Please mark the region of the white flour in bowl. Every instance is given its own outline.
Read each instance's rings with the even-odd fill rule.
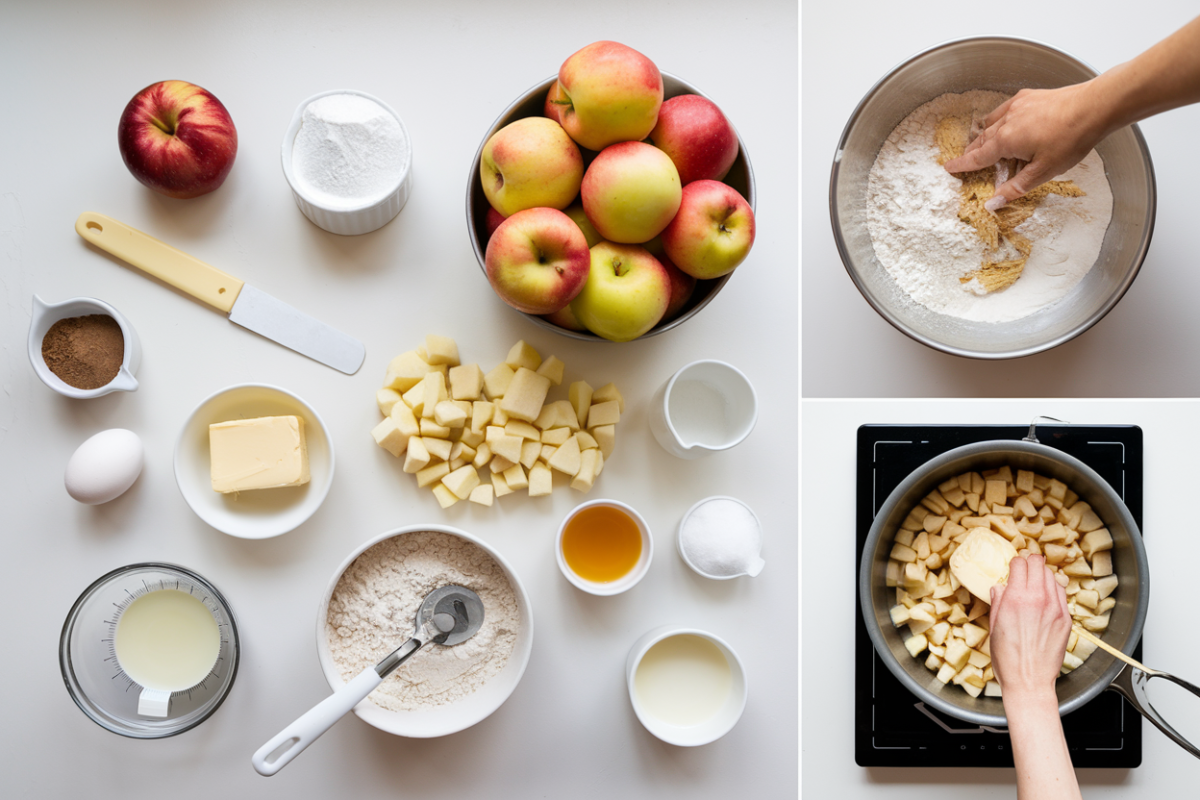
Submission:
[[[1112,195],[1100,156],[1094,151],[1059,179],[1073,181],[1085,194],[1081,197],[1048,196],[1016,231],[1033,241],[1032,252],[1019,279],[1006,289],[984,295],[975,281],[963,284],[959,279],[980,267],[986,247],[973,228],[958,218],[961,181],[939,165],[935,129],[939,119],[950,116],[983,117],[1007,98],[1003,93],[976,90],[960,94],[944,94],[919,107],[899,124],[884,143],[869,174],[867,196],[867,227],[879,262],[914,301],[936,312],[971,321],[997,323],[1023,318],[1064,298],[1080,281],[1097,260],[1112,213]]]
[[[427,593],[450,583],[476,591],[483,603],[485,617],[481,629],[471,638],[450,648],[432,644],[397,668],[368,698],[378,706],[393,711],[418,710],[449,704],[475,691],[503,669],[513,651],[520,625],[516,596],[503,569],[488,553],[473,543],[447,533],[425,531],[393,536],[369,548],[346,569],[335,587],[327,613],[325,634],[334,663],[347,683],[405,642],[414,632],[416,614]]]

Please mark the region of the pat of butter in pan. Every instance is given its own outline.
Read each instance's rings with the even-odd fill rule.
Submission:
[[[303,418],[294,416],[273,416],[214,423],[209,425],[212,487],[214,491],[222,493],[301,485],[309,482],[310,476]]]

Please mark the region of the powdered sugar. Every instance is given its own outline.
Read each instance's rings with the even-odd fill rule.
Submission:
[[[447,584],[461,585],[476,592],[483,603],[485,616],[482,628],[471,638],[450,648],[432,644],[392,673],[368,698],[377,705],[396,712],[447,705],[475,691],[502,670],[514,648],[520,624],[516,596],[501,566],[480,547],[459,537],[439,532],[423,531],[388,538],[365,551],[345,571],[336,586],[329,605],[325,629],[331,655],[344,680],[349,681],[402,644],[414,631],[416,613],[427,593]]]
[[[868,177],[867,226],[879,262],[913,300],[935,312],[978,322],[1004,322],[1019,319],[1061,300],[1076,286],[1096,261],[1112,212],[1112,196],[1100,156],[1094,151],[1059,179],[1074,181],[1086,194],[1082,197],[1048,196],[1029,219],[1015,229],[1035,243],[1021,277],[1009,288],[986,295],[975,280],[964,284],[958,279],[981,266],[986,248],[972,227],[958,218],[960,180],[940,167],[934,134],[937,121],[948,116],[983,116],[1007,98],[999,92],[972,91],[961,94],[944,94],[916,109],[898,125],[882,146]]]
[[[316,99],[305,108],[292,150],[292,168],[298,184],[313,201],[325,207],[338,209],[358,207],[381,199],[394,190],[400,182],[408,154],[409,143],[399,122],[386,108],[363,96],[352,94],[332,94]]]

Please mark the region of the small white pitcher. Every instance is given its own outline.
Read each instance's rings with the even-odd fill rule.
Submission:
[[[137,333],[130,323],[112,306],[96,299],[80,297],[53,304],[46,303],[34,294],[28,344],[28,353],[31,364],[39,377],[48,387],[65,396],[78,399],[87,399],[102,396],[115,391],[136,391],[139,382],[133,377],[141,361],[141,346]],[[121,329],[124,341],[122,365],[116,377],[104,386],[89,390],[80,389],[67,384],[49,369],[42,355],[42,342],[49,329],[60,320],[93,314],[102,314],[113,318]]]
[[[692,460],[716,451],[728,449],[743,441],[753,429],[757,418],[757,399],[752,385],[743,373],[730,364],[714,360],[702,360],[688,364],[674,374],[656,393],[651,403],[649,422],[654,437],[667,452],[677,457]]]

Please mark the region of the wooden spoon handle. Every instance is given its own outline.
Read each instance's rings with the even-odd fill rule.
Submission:
[[[1151,675],[1160,675],[1159,671],[1148,668],[1136,660],[1117,649],[1106,643],[1092,633],[1077,625],[1073,625],[1073,630],[1080,636],[1086,639],[1118,659],[1133,666],[1138,669]]]

